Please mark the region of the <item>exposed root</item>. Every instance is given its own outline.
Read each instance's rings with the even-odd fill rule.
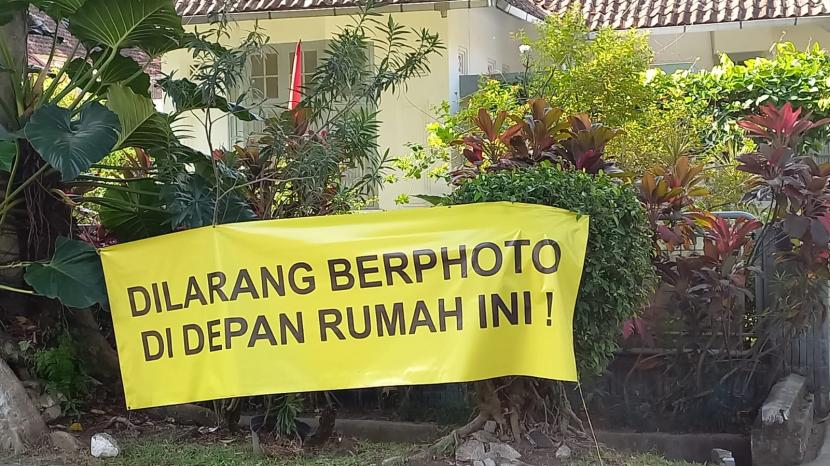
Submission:
[[[138,430],[138,427],[130,421],[124,417],[120,416],[114,416],[105,424],[101,428],[101,430],[105,430],[110,428],[114,425],[118,424],[122,425],[131,430]]]
[[[528,443],[536,445],[529,434],[535,431],[551,439],[555,445],[567,444],[573,448],[588,448],[593,445],[585,431],[583,421],[572,408],[564,383],[546,381],[524,377],[498,378],[497,385],[492,381],[476,382],[478,414],[468,423],[444,436],[415,458],[426,458],[452,455],[465,438],[482,429],[488,421],[494,421],[497,425],[497,437],[508,438],[517,445]]]
[[[485,423],[490,419],[490,415],[480,412],[474,419],[464,426],[454,430],[436,442],[427,449],[427,453],[436,456],[445,456],[455,451],[458,445],[460,440],[483,428]]]

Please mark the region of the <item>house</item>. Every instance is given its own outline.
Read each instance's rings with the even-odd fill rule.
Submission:
[[[521,61],[518,45],[510,35],[529,26],[526,13],[517,12],[501,0],[397,0],[376,8],[378,12],[393,14],[399,24],[419,29],[425,28],[439,35],[446,48],[442,56],[431,58],[431,75],[410,81],[405,92],[383,96],[379,110],[382,123],[378,142],[382,148],[390,148],[390,155],[403,155],[407,149],[403,145],[408,142],[424,142],[426,125],[431,121],[432,108],[444,101],[458,102],[459,76],[508,72],[521,69]],[[342,26],[350,24],[359,4],[354,0],[245,0],[226,2],[223,10],[236,23],[232,26],[236,35],[229,42],[238,41],[256,25],[270,38],[270,50],[248,70],[252,84],[268,96],[273,104],[285,104],[288,97],[291,56],[297,41],[302,39],[305,71],[311,71],[321,58],[327,42]],[[177,0],[177,8],[187,28],[196,28],[210,21],[223,7],[220,0]],[[404,181],[385,187],[378,197],[377,207],[384,209],[395,208],[395,198],[400,194],[434,193],[446,187],[432,181]],[[215,130],[214,146],[228,147],[247,133],[246,124],[223,118]],[[176,51],[162,57],[162,72],[169,73],[175,71],[178,76],[186,76],[192,57],[185,51]],[[193,144],[204,150],[208,142],[194,140]]]
[[[769,55],[772,44],[781,40],[792,41],[800,50],[815,42],[830,47],[830,0],[583,0],[511,0],[510,12],[528,12],[533,18],[563,12],[578,3],[592,30],[607,27],[619,30],[635,29],[649,33],[651,46],[655,52],[655,65],[670,71],[678,69],[709,69],[719,62],[720,53],[727,53],[736,63],[752,58]]]
[[[393,14],[401,24],[438,33],[447,48],[443,56],[431,60],[431,75],[411,81],[405,93],[384,96],[381,103],[380,147],[389,147],[392,155],[405,153],[406,142],[424,142],[426,124],[430,122],[432,107],[446,100],[455,106],[483,74],[504,74],[522,70],[520,55],[512,34],[551,14],[563,13],[579,0],[390,0],[378,9]],[[609,27],[620,30],[635,28],[647,32],[655,55],[655,65],[670,71],[681,69],[708,69],[716,64],[720,53],[726,53],[735,61],[767,55],[773,43],[786,39],[803,48],[812,43],[830,44],[830,0],[585,0],[580,6],[591,28]],[[220,12],[235,20],[236,41],[257,24],[270,38],[273,49],[249,71],[251,83],[272,97],[273,104],[284,104],[288,96],[290,56],[297,41],[303,40],[306,71],[311,70],[320,59],[328,39],[357,11],[355,0],[176,0],[176,6],[188,28],[195,28],[214,19]],[[383,187],[376,208],[395,209],[395,198],[400,194],[436,194],[448,189],[440,183],[425,181],[405,181]],[[213,145],[227,147],[240,140],[247,130],[244,124],[222,118]],[[191,59],[185,50],[167,54],[162,61],[162,72],[186,75]],[[194,141],[203,150],[207,141]]]

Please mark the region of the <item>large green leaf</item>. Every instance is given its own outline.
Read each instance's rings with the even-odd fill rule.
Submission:
[[[105,192],[99,214],[102,225],[114,234],[118,240],[125,242],[157,236],[171,232],[169,217],[166,213],[147,209],[147,207],[160,208],[162,203],[160,193],[162,188],[151,180],[143,180],[127,184],[131,192],[109,189]]]
[[[6,172],[10,172],[17,153],[17,142],[13,140],[0,140],[0,171]]]
[[[17,153],[17,136],[9,132],[0,124],[0,171],[10,172],[15,157]]]
[[[40,10],[46,12],[51,17],[56,20],[60,20],[69,16],[77,12],[84,4],[87,0],[32,0],[32,4],[39,8]]]
[[[96,101],[83,106],[77,118],[73,119],[70,111],[52,104],[41,107],[33,115],[25,128],[26,137],[43,159],[60,172],[63,180],[72,180],[112,151],[118,139],[120,127],[117,115]]]
[[[89,61],[82,58],[77,58],[71,61],[66,67],[66,72],[71,81],[70,85],[77,88],[87,88],[89,92],[100,95],[106,94],[109,86],[123,83],[128,79],[132,78],[127,86],[137,94],[150,97],[150,89],[151,83],[150,76],[142,71],[141,66],[134,60],[119,53],[104,70],[95,70],[94,75],[95,82],[90,85],[89,81],[93,76],[90,70],[94,64],[101,64],[108,53],[99,51],[91,54]]]
[[[84,41],[99,44],[115,50],[132,47],[140,48],[152,56],[158,56],[168,51],[178,48],[183,32],[181,21],[175,10],[172,0],[87,0],[83,7],[69,18],[70,24],[69,29],[76,37]]]
[[[197,84],[185,78],[179,79],[164,78],[158,82],[159,85],[165,93],[173,102],[177,112],[182,112],[196,110],[204,110],[210,108],[218,109],[225,112],[230,113],[240,120],[245,121],[254,121],[262,119],[251,112],[238,103],[232,103],[222,96],[206,96],[199,88]]]
[[[28,267],[23,278],[38,294],[51,298],[57,299],[66,306],[76,308],[85,308],[98,303],[106,306],[107,296],[102,266],[99,255],[92,246],[84,242],[73,240],[63,237],[58,237],[55,252],[49,263],[33,263]]]
[[[162,196],[172,216],[170,225],[175,229],[180,227],[189,228],[196,228],[212,224],[214,215],[214,206],[216,206],[216,190],[203,177],[194,174],[188,176],[181,181],[167,186],[162,190]],[[230,193],[221,197],[217,211],[217,217],[218,223],[230,223],[255,219],[255,215],[243,198],[235,193]]]
[[[122,86],[110,86],[107,96],[109,109],[116,113],[120,122],[121,128],[119,139],[115,148],[139,147],[147,149],[155,147],[164,147],[169,143],[172,132],[165,117],[156,111],[154,104],[149,98],[135,94],[130,88]]]

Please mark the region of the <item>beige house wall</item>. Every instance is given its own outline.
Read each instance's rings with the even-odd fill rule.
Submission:
[[[485,7],[444,11],[418,11],[394,13],[397,21],[409,27],[424,28],[439,34],[447,48],[442,56],[431,61],[431,74],[411,81],[406,89],[395,95],[387,94],[382,97],[380,109],[381,126],[379,144],[394,156],[406,153],[406,142],[425,144],[425,127],[432,119],[434,107],[446,100],[457,106],[460,74],[486,74],[489,69],[495,71],[521,71],[522,65],[517,42],[512,38],[515,33],[522,30],[533,32],[533,25],[493,7]],[[830,18],[811,20],[795,26],[782,23],[744,23],[741,29],[734,25],[723,25],[700,31],[648,30],[650,43],[655,52],[655,65],[671,65],[676,68],[708,69],[716,64],[720,53],[754,55],[767,55],[772,44],[780,40],[790,40],[802,49],[815,42],[830,47]],[[260,19],[257,24],[270,38],[271,44],[293,44],[299,39],[308,42],[330,39],[337,31],[352,21],[349,16],[313,16],[294,18]],[[204,115],[191,115],[182,121],[184,128],[194,136],[187,143],[205,152],[210,147],[231,147],[235,142],[236,133],[229,118],[222,118],[214,127],[212,144],[208,144],[198,120]],[[448,191],[443,183],[408,180],[385,186],[379,196],[378,207],[383,210],[398,208],[394,200],[401,194],[436,194]],[[175,72],[179,76],[187,76],[192,59],[185,51],[177,51],[163,57],[162,68],[165,73]],[[238,44],[254,25],[254,21],[242,21],[235,24],[228,45]],[[463,70],[459,58],[460,50],[466,54]],[[411,208],[424,204],[412,197]],[[204,25],[190,25],[190,29],[208,27]]]
[[[442,56],[433,58],[430,63],[431,73],[425,77],[411,80],[406,89],[396,94],[386,93],[382,98],[380,108],[381,125],[379,143],[382,150],[389,149],[392,156],[403,155],[407,150],[405,144],[409,142],[425,144],[426,135],[425,127],[431,121],[434,107],[446,100],[457,100],[458,72],[457,49],[463,46],[468,52],[469,72],[486,73],[488,60],[494,60],[500,71],[505,64],[512,70],[517,70],[520,65],[518,46],[510,37],[511,33],[524,27],[528,24],[493,7],[466,9],[452,9],[443,13],[439,11],[419,11],[394,13],[397,22],[419,30],[423,28],[439,34],[447,49]],[[353,20],[347,16],[312,16],[295,18],[259,19],[258,26],[270,39],[271,44],[293,44],[300,39],[306,42],[327,40]],[[186,143],[206,153],[210,147],[229,147],[236,143],[237,133],[230,118],[221,118],[214,127],[210,145],[200,125],[204,114],[192,114],[181,120],[181,128],[193,135]],[[395,199],[401,194],[436,194],[448,189],[443,183],[408,180],[385,186],[379,196],[379,209],[396,209]],[[192,59],[186,51],[176,51],[164,56],[161,67],[164,73],[174,72],[178,76],[188,76]],[[233,24],[231,36],[226,45],[232,46],[239,43],[255,25],[254,21],[241,21]],[[187,25],[189,29],[210,27],[206,25]],[[412,198],[415,207],[420,202]]]

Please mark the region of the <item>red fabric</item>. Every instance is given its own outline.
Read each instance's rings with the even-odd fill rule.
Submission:
[[[289,99],[289,110],[296,108],[302,97],[301,91],[303,83],[303,62],[301,40],[297,44],[292,69]]]

